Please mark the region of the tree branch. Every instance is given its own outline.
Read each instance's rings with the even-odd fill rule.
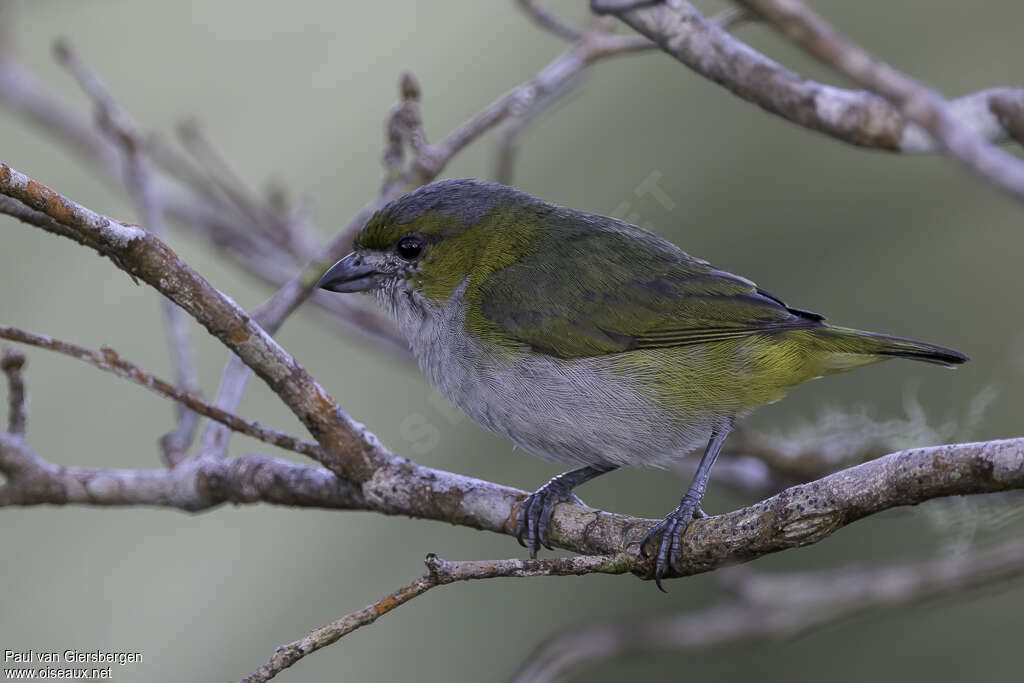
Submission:
[[[541,5],[539,0],[516,0],[518,6],[535,24],[553,34],[570,42],[578,41],[584,32],[564,21]]]
[[[957,111],[937,92],[888,65],[842,35],[824,19],[798,0],[737,0],[772,23],[786,36],[810,54],[867,88],[883,96],[897,108],[905,119],[916,123],[958,160],[981,177],[1020,199],[1024,199],[1024,163],[1012,155],[993,146],[962,120],[962,107]],[[980,115],[993,118],[991,95],[987,106]],[[1017,114],[1019,118],[1024,94],[1017,90]],[[1010,99],[1008,92],[1001,92],[998,106],[1005,105]],[[1004,135],[1008,132],[995,117]],[[927,140],[912,144],[929,144]]]
[[[369,508],[359,489],[322,467],[301,465],[263,455],[248,455],[233,459],[193,458],[184,460],[173,468],[144,470],[100,469],[55,465],[36,455],[19,435],[0,432],[0,469],[9,479],[0,489],[0,506],[71,505],[108,506],[147,506],[171,508],[192,512],[204,511],[225,503],[243,504],[264,503],[297,507],[364,510]]]
[[[582,556],[544,560],[520,560],[446,561],[431,553],[426,558],[427,573],[376,602],[313,631],[304,638],[279,647],[271,659],[256,671],[242,679],[238,683],[264,683],[309,654],[336,642],[353,631],[372,623],[382,616],[435,587],[462,581],[496,578],[520,578],[540,576],[575,576],[593,573],[620,574],[628,571],[628,564],[622,562],[622,557],[594,556]]]
[[[296,271],[301,264],[295,261],[290,246],[274,242],[264,234],[252,230],[252,221],[218,190],[206,171],[195,166],[189,158],[158,138],[151,137],[146,140],[148,150],[165,172],[155,172],[151,178],[153,191],[167,214],[207,241],[248,272],[276,285],[292,289]],[[57,97],[12,55],[0,48],[0,99],[28,121],[40,127],[69,149],[76,152],[93,170],[97,169],[123,186],[125,180],[119,147],[82,115]],[[370,309],[341,297],[316,296],[314,300],[320,310],[328,313],[330,321],[372,343],[376,349],[406,353],[406,344],[383,317]],[[302,273],[312,286],[319,274]]]
[[[639,622],[592,624],[546,640],[525,660],[512,679],[514,683],[547,683],[562,679],[569,670],[584,664],[591,666],[627,654],[702,648],[755,638],[785,638],[871,610],[894,607],[1017,579],[1024,574],[1024,542],[1014,539],[996,547],[961,556],[933,558],[922,562],[878,568],[842,569],[775,576],[757,573],[743,577],[736,587],[744,600],[698,612],[650,618]]]
[[[293,312],[314,293],[314,286],[325,268],[339,259],[349,248],[352,238],[370,218],[374,212],[399,195],[406,184],[413,181],[408,178],[409,172],[403,168],[405,143],[409,144],[417,156],[423,153],[426,145],[419,108],[420,87],[412,73],[404,73],[400,80],[400,103],[393,109],[386,126],[387,145],[383,159],[385,174],[379,197],[366,207],[324,247],[307,269],[291,279],[266,302],[253,311],[253,318],[269,335],[274,335]],[[238,356],[231,355],[223,373],[214,404],[233,413],[240,404],[252,372]],[[199,453],[219,457],[226,457],[231,432],[218,425],[209,424],[203,435]],[[372,319],[361,323],[365,326],[380,319],[374,315]],[[402,351],[407,351],[407,344],[402,340]]]
[[[27,426],[27,399],[23,373],[26,358],[24,354],[16,350],[5,348],[0,359],[0,369],[7,376],[8,392],[8,431],[13,434],[25,435]]]
[[[627,8],[614,10],[615,16],[657,44],[662,50],[702,76],[722,85],[738,96],[792,122],[827,134],[850,144],[904,153],[934,152],[939,148],[929,134],[882,98],[865,91],[847,90],[809,80],[775,62],[727,33],[684,0],[669,3],[623,3]],[[951,101],[948,110],[961,126],[994,143],[1008,139],[1009,131],[991,111],[989,104],[999,98],[1019,115],[1024,109],[1024,90],[1012,88],[992,88]]]
[[[154,187],[152,166],[144,151],[145,143],[138,131],[138,127],[126,110],[117,103],[99,77],[72,49],[68,42],[59,39],[54,46],[55,55],[60,63],[71,72],[95,105],[99,128],[110,137],[112,141],[122,149],[125,169],[125,185],[135,205],[140,220],[147,230],[163,240],[166,231],[163,210]],[[188,321],[183,311],[161,295],[159,299],[165,322],[168,345],[177,388],[195,395],[200,389],[188,331]],[[177,425],[158,440],[167,466],[173,466],[183,459],[195,436],[200,418],[196,413],[177,403]]]
[[[110,257],[120,268],[146,282],[179,305],[240,357],[257,373],[306,426],[321,445],[320,457],[323,464],[342,476],[362,483],[391,456],[368,440],[364,428],[347,417],[319,383],[239,307],[188,266],[161,240],[137,227],[117,222],[77,204],[0,162],[0,192],[42,215],[33,224],[74,239]]]
[[[159,395],[177,402],[195,412],[218,422],[230,429],[247,435],[269,444],[306,455],[315,459],[320,457],[320,447],[315,443],[306,441],[246,420],[207,403],[193,394],[178,388],[170,383],[144,371],[137,366],[121,358],[116,350],[107,346],[95,351],[64,341],[6,326],[0,326],[0,338],[26,344],[53,351],[84,361],[97,368],[126,379],[151,390]]]
[[[252,220],[220,186],[229,182],[215,173],[225,164],[209,159],[212,147],[196,149],[201,159],[215,166],[205,169],[158,138],[147,139],[148,150],[165,172],[153,174],[154,192],[167,213],[226,253],[235,263],[259,277],[282,287],[280,300],[297,305],[306,299],[324,267],[342,257],[353,236],[382,204],[435,178],[449,161],[466,146],[513,114],[517,104],[542,97],[562,80],[585,66],[572,51],[556,58],[533,78],[501,97],[455,130],[438,145],[414,144],[415,158],[387,195],[383,194],[360,211],[298,277],[293,248],[270,235],[252,231]],[[0,44],[0,100],[82,156],[90,165],[99,167],[108,177],[124,182],[118,148],[46,87]],[[406,355],[407,345],[378,313],[346,298],[316,295],[311,298],[318,307],[329,314],[329,320],[373,343],[375,348]],[[637,36],[610,36],[584,49],[592,52],[592,60],[649,48],[651,42]],[[229,194],[239,195],[239,187],[233,184]],[[554,86],[546,85],[554,77]]]

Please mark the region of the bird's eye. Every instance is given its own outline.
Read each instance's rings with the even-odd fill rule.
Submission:
[[[408,261],[411,261],[419,257],[423,250],[424,246],[422,241],[418,238],[414,236],[406,236],[399,241],[396,248],[397,254],[402,258]]]

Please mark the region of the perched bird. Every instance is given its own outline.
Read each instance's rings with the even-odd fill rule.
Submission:
[[[814,378],[899,356],[953,367],[968,359],[957,351],[927,343],[829,325],[821,315],[789,306],[747,279],[718,269],[648,231],[615,219],[556,206],[509,187],[467,179],[433,182],[392,202],[376,213],[354,240],[354,251],[328,269],[317,286],[335,292],[373,292],[407,339],[423,371],[448,398],[481,425],[506,437],[530,454],[576,467],[552,479],[521,503],[517,537],[526,536],[532,558],[542,543],[549,548],[549,524],[554,506],[561,501],[581,502],[571,491],[581,483],[622,466],[667,467],[706,442],[696,474],[678,506],[643,538],[641,553],[660,535],[655,566],[657,585],[679,553],[680,538],[692,518],[704,514],[700,506],[713,465],[735,421],[757,407],[780,399],[788,388]]]

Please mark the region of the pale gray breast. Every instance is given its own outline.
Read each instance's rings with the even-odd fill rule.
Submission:
[[[710,423],[686,423],[666,413],[636,386],[634,380],[612,371],[607,355],[567,361],[531,351],[507,352],[466,335],[460,301],[466,285],[462,286],[441,306],[432,305],[417,295],[397,290],[381,291],[380,298],[413,350],[422,370],[441,392],[479,424],[506,437],[534,456],[574,465],[588,464],[666,467],[708,439]]]

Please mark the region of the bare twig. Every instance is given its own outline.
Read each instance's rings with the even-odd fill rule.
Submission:
[[[373,603],[324,626],[315,629],[302,639],[278,647],[271,659],[257,670],[241,679],[239,683],[262,683],[271,679],[306,656],[334,643],[352,631],[372,623],[382,616],[438,585],[429,573],[420,577]]]
[[[617,17],[654,42],[664,51],[699,74],[727,88],[740,97],[793,122],[852,144],[905,153],[933,152],[942,149],[927,132],[882,98],[868,92],[842,89],[809,80],[775,62],[724,31],[717,23],[707,19],[689,2],[677,0],[671,3],[622,3],[625,8],[612,11]],[[992,88],[951,101],[947,111],[961,126],[992,142],[1007,140],[1008,132],[988,107],[993,98],[1006,96],[1016,101],[1024,91],[1011,88]]]
[[[400,99],[391,112],[385,128],[386,144],[383,159],[385,174],[379,197],[362,211],[326,245],[306,270],[290,280],[265,303],[253,311],[253,319],[271,335],[275,334],[292,312],[313,293],[313,287],[325,268],[341,257],[348,249],[352,238],[376,210],[399,195],[409,181],[404,165],[404,148],[407,142],[417,156],[423,153],[427,144],[419,108],[420,86],[414,75],[407,71],[400,79],[399,90]],[[217,407],[234,412],[241,402],[252,371],[237,357],[232,355],[225,368],[215,402]],[[210,424],[203,435],[200,452],[214,457],[226,457],[231,432],[218,425]],[[362,326],[369,328],[373,321],[360,321]],[[408,349],[403,339],[402,350]]]
[[[583,69],[597,61],[617,55],[646,51],[654,47],[649,41],[633,36],[617,36],[608,34],[606,29],[588,31],[578,43],[551,62],[532,79],[501,96],[437,144],[428,146],[421,157],[415,161],[411,169],[414,178],[419,182],[429,182],[455,155],[486,132],[553,93],[561,91],[566,83],[577,76]]]
[[[360,212],[321,250],[319,254],[303,272],[292,278],[267,301],[252,313],[256,322],[270,334],[274,334],[297,307],[314,293],[313,287],[325,268],[341,257],[349,248],[352,238],[365,224],[374,212],[399,195],[411,183],[415,183],[403,165],[405,143],[409,144],[417,158],[425,152],[427,144],[419,108],[420,88],[414,75],[407,72],[400,79],[400,101],[393,109],[386,126],[386,145],[383,160],[385,175],[378,198]],[[236,356],[231,356],[225,369],[215,402],[219,408],[235,412],[242,399],[251,373],[248,367]],[[200,449],[200,453],[216,457],[225,457],[231,433],[219,425],[210,424],[204,433]],[[362,329],[371,330],[381,321],[379,316],[360,309],[349,308],[349,317],[357,322]],[[395,341],[403,351],[408,351],[405,341]],[[388,332],[394,340],[394,332],[390,327],[380,335],[385,337]]]
[[[653,47],[648,41],[632,36],[610,36],[606,26],[587,33],[576,47],[557,58],[532,80],[498,99],[482,112],[465,123],[438,145],[429,145],[423,130],[419,101],[422,89],[412,73],[403,74],[399,86],[399,102],[392,111],[386,126],[385,177],[379,197],[350,221],[305,272],[293,279],[266,304],[267,313],[254,312],[258,322],[271,334],[298,305],[308,297],[323,268],[337,260],[347,251],[352,238],[376,210],[403,193],[434,179],[460,150],[492,128],[524,108],[528,109],[539,100],[549,104],[554,95],[565,95],[565,85],[573,81],[582,69],[600,59]],[[239,362],[230,361],[218,392],[217,405],[228,410],[236,409],[244,390],[248,375]],[[225,454],[229,433],[212,424],[203,436],[201,451],[221,455]],[[414,154],[411,163],[403,170],[404,146],[407,142]],[[360,327],[367,328],[368,324],[362,321]]]
[[[407,143],[416,158],[426,153],[428,144],[423,126],[420,108],[421,89],[418,81],[413,73],[405,72],[400,76],[399,89],[399,101],[392,109],[386,121],[385,130],[386,145],[383,157],[384,177],[380,193],[381,197],[393,197],[401,193],[400,188],[408,181],[404,164],[404,149]]]
[[[540,4],[539,0],[517,0],[517,3],[524,13],[539,26],[557,36],[571,42],[579,40],[583,32],[570,24],[562,20]]]
[[[270,444],[315,458],[319,457],[320,449],[317,445],[243,419],[209,404],[196,396],[144,371],[123,358],[113,349],[106,346],[95,352],[68,342],[6,326],[0,326],[0,338],[22,343],[57,352],[84,361],[97,368],[119,376],[151,390],[160,395],[183,404],[197,413],[219,422],[229,428]]]
[[[979,550],[969,555],[935,558],[917,563],[887,567],[845,569],[774,576],[758,573],[744,576],[737,587],[744,601],[686,614],[649,618],[642,621],[589,625],[546,640],[521,666],[512,680],[516,683],[546,683],[560,679],[570,669],[586,663],[587,667],[626,654],[699,648],[756,638],[783,638],[871,610],[889,608],[1018,579],[1024,574],[1024,542],[1014,539],[994,548]]]
[[[254,227],[268,235],[274,242],[300,258],[309,259],[315,252],[315,240],[310,232],[296,230],[299,225],[285,219],[246,184],[205,133],[198,119],[188,119],[177,127],[178,136],[185,148],[192,154],[201,169],[205,170],[208,181],[218,187],[224,194],[251,222]]]
[[[226,198],[192,161],[158,138],[149,137],[148,150],[169,173],[155,172],[153,178],[154,191],[166,213],[209,242],[238,265],[259,278],[278,286],[287,286],[294,277],[298,266],[287,247],[275,244],[266,236],[252,230],[251,220]],[[39,126],[85,160],[93,170],[97,168],[120,183],[124,180],[120,149],[95,127],[90,119],[78,113],[50,91],[12,55],[0,53],[0,99],[30,122]],[[333,324],[382,350],[401,356],[406,355],[406,345],[387,320],[371,309],[343,297],[316,296],[314,302]],[[307,275],[314,283],[318,276]]]
[[[939,93],[888,65],[845,37],[823,18],[798,0],[737,0],[774,25],[784,34],[806,51],[863,86],[885,97],[909,120],[916,123],[936,140],[954,157],[978,175],[1020,199],[1024,199],[1024,163],[1012,155],[991,145],[962,121]]]
[[[555,103],[562,100],[578,86],[587,67],[600,60],[618,55],[647,51],[657,47],[654,43],[640,36],[618,36],[611,33],[613,27],[608,21],[600,20],[585,32],[580,33],[575,45],[552,62],[531,81],[518,87],[498,100],[478,116],[476,120],[492,125],[505,124],[495,152],[493,176],[497,182],[508,184],[512,183],[520,136],[526,127],[539,115]],[[450,139],[451,144],[462,144]],[[470,121],[464,128],[474,124]]]
[[[54,48],[58,61],[72,73],[83,89],[94,100],[99,125],[124,152],[126,184],[144,228],[163,240],[166,231],[163,210],[153,184],[153,172],[144,151],[146,146],[137,125],[127,111],[116,102],[98,75],[77,54],[66,41],[60,40],[55,43]],[[172,366],[177,387],[187,393],[196,394],[199,390],[199,382],[188,331],[188,322],[184,312],[167,298],[160,296],[160,303],[165,321]],[[176,427],[159,439],[165,462],[173,467],[184,457],[194,438],[198,427],[199,416],[179,402],[176,406]]]
[[[426,558],[427,573],[374,603],[314,630],[304,638],[279,647],[271,659],[252,674],[241,679],[240,683],[264,683],[309,654],[334,643],[355,630],[372,623],[384,615],[434,587],[462,581],[496,578],[519,578],[539,576],[570,576],[594,573],[621,574],[629,571],[629,562],[615,556],[583,556],[545,560],[518,560],[446,561],[431,553]]]
[[[226,255],[250,272],[289,291],[285,299],[300,302],[306,299],[319,274],[314,274],[315,267],[324,268],[345,253],[351,239],[373,212],[387,201],[435,178],[456,153],[507,118],[519,103],[541,97],[564,81],[580,68],[579,54],[572,51],[555,59],[534,78],[501,97],[450,134],[440,145],[429,145],[414,135],[411,140],[416,158],[387,196],[379,197],[352,218],[331,245],[321,252],[306,271],[297,276],[288,246],[274,241],[275,234],[254,233],[251,218],[232,201],[221,201],[225,196],[218,184],[230,183],[230,193],[242,196],[242,204],[252,204],[251,193],[243,186],[226,180],[233,172],[210,179],[210,167],[224,170],[219,155],[208,145],[195,148],[199,156],[213,165],[204,170],[165,143],[149,138],[149,150],[169,174],[153,174],[154,191],[167,213],[224,251]],[[24,66],[9,54],[0,59],[0,98],[30,121],[42,127],[112,177],[122,180],[122,170],[117,147],[72,109],[45,88]],[[331,315],[329,319],[372,343],[375,347],[408,357],[405,343],[378,313],[342,297],[313,296],[314,303]],[[638,36],[604,36],[587,44],[588,62],[607,56],[651,48],[651,42]]]
[[[27,398],[23,374],[23,369],[26,362],[26,357],[22,352],[5,347],[0,358],[0,368],[7,377],[8,393],[8,431],[13,434],[22,435],[26,434],[27,420]]]
[[[322,463],[340,475],[358,482],[366,481],[391,455],[366,441],[365,429],[346,416],[322,386],[235,303],[217,290],[186,264],[158,238],[136,227],[117,222],[77,204],[0,162],[0,193],[33,210],[36,216],[18,213],[17,217],[57,234],[71,238],[108,256],[122,269],[152,286],[183,308],[253,369],[307,427],[322,445],[319,455]]]
[[[743,7],[730,7],[710,17],[709,20],[723,30],[729,30],[741,24],[752,20],[756,18],[750,11]]]
[[[616,36],[612,34],[613,26],[604,20],[599,20],[585,32],[571,27],[534,1],[518,2],[532,19],[563,37],[576,41],[579,52],[585,56],[583,62],[561,70],[551,69],[558,77],[550,79],[544,90],[536,93],[523,92],[523,97],[513,103],[495,150],[492,177],[499,183],[512,184],[521,133],[535,118],[554,103],[563,99],[579,85],[584,69],[598,59],[623,54],[646,51],[657,48],[657,44],[642,36]],[[730,8],[709,19],[725,30],[751,18],[750,12],[741,8]],[[568,54],[558,58],[571,64]]]

